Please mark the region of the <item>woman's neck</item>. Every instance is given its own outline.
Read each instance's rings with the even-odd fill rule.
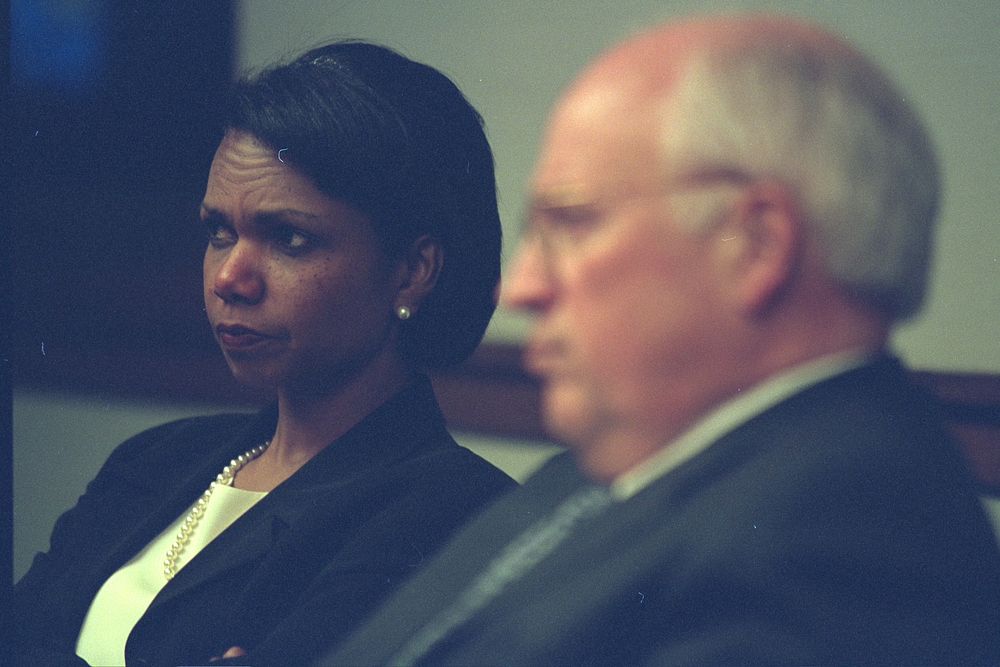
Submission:
[[[278,389],[278,416],[275,432],[265,453],[242,469],[234,481],[234,486],[248,490],[269,491],[286,479],[320,451],[347,432],[390,398],[412,380],[414,373],[400,365],[373,372],[369,369],[348,379],[329,391]]]

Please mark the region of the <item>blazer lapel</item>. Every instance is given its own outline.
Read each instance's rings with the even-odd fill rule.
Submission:
[[[264,558],[289,525],[280,515],[280,511],[268,510],[261,512],[248,512],[209,544],[178,572],[175,576],[160,592],[147,611],[147,615],[160,607],[171,603],[198,589],[207,583],[220,577],[230,577],[247,568],[249,564]]]
[[[229,577],[266,558],[266,554],[307,514],[321,496],[343,494],[340,489],[353,489],[356,478],[378,474],[378,469],[406,456],[411,449],[431,440],[430,434],[445,428],[428,380],[423,379],[399,393],[340,438],[329,445],[232,524],[185,565],[159,593],[147,611],[149,615],[221,577]],[[214,455],[210,464],[202,466],[165,505],[167,509],[158,512],[145,523],[148,527],[138,531],[122,548],[133,552],[139,550],[189,507],[229,459],[245,450],[247,445],[275,413],[267,411],[224,448],[225,456]],[[355,500],[346,495],[338,501],[325,501],[322,506],[343,507]],[[425,418],[415,421],[410,417],[415,414]]]
[[[167,462],[163,465],[144,460],[123,470],[121,474],[130,478],[132,488],[141,488],[140,497],[119,499],[124,503],[138,503],[149,507],[149,513],[130,530],[126,529],[120,541],[110,550],[102,568],[97,574],[99,581],[104,581],[137,554],[191,506],[226,464],[234,457],[246,450],[246,443],[261,439],[259,433],[273,429],[273,410],[265,409],[256,418],[251,417],[245,425],[220,445],[216,442],[194,443],[180,442],[184,435],[177,437],[178,442],[164,442],[164,455]],[[195,452],[195,462],[191,464],[178,463],[174,466],[170,465],[169,454],[172,449]],[[169,583],[164,590],[172,588]]]

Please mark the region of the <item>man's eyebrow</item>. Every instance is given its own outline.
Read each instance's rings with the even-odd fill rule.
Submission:
[[[588,195],[583,188],[573,186],[561,187],[537,193],[533,196],[530,205],[531,211],[549,211],[578,208],[589,206],[594,203],[595,198]]]
[[[745,171],[738,168],[723,166],[709,166],[689,171],[675,179],[679,184],[696,186],[723,183],[738,185],[746,185],[752,181],[753,177]]]

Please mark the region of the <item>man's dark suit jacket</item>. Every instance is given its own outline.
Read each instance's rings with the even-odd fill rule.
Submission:
[[[935,414],[936,407],[912,386],[895,360],[886,359],[815,385],[754,418],[632,497],[579,527],[568,540],[474,616],[440,641],[420,663],[438,665],[617,665],[840,664],[947,665],[1000,664],[1000,558],[996,542],[954,446]],[[457,535],[442,552],[340,647],[320,662],[324,665],[385,665],[414,632],[449,603],[503,546],[584,482],[570,458],[557,457],[517,491],[498,502]]]
[[[515,484],[505,474],[456,444],[446,430],[429,382],[423,379],[396,396],[332,444],[252,508],[185,566],[154,600],[129,637],[125,653],[129,665],[201,665],[236,644],[250,650],[240,665],[296,665],[314,659],[426,561],[453,531],[482,506]],[[230,459],[273,434],[275,413],[272,408],[258,415],[229,415],[182,420],[144,432],[118,447],[73,509],[58,519],[47,554],[39,554],[15,591],[15,632],[20,665],[83,664],[74,655],[75,642],[88,607],[101,584],[187,509]]]

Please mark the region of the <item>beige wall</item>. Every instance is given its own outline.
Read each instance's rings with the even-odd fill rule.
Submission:
[[[900,331],[895,341],[901,354],[919,368],[1000,372],[1000,345],[996,331],[1000,323],[1000,188],[1000,80],[995,69],[1000,60],[1000,3],[994,1],[872,0],[784,0],[728,2],[705,0],[318,0],[243,0],[239,20],[239,63],[253,68],[337,37],[367,38],[393,47],[447,72],[482,112],[496,153],[503,217],[510,241],[515,238],[521,211],[521,198],[547,108],[576,71],[605,47],[644,25],[673,16],[722,9],[760,9],[789,12],[816,19],[856,42],[887,69],[921,111],[941,150],[946,186],[937,257],[926,315]],[[514,339],[523,334],[523,323],[501,312],[490,332],[491,338]]]

